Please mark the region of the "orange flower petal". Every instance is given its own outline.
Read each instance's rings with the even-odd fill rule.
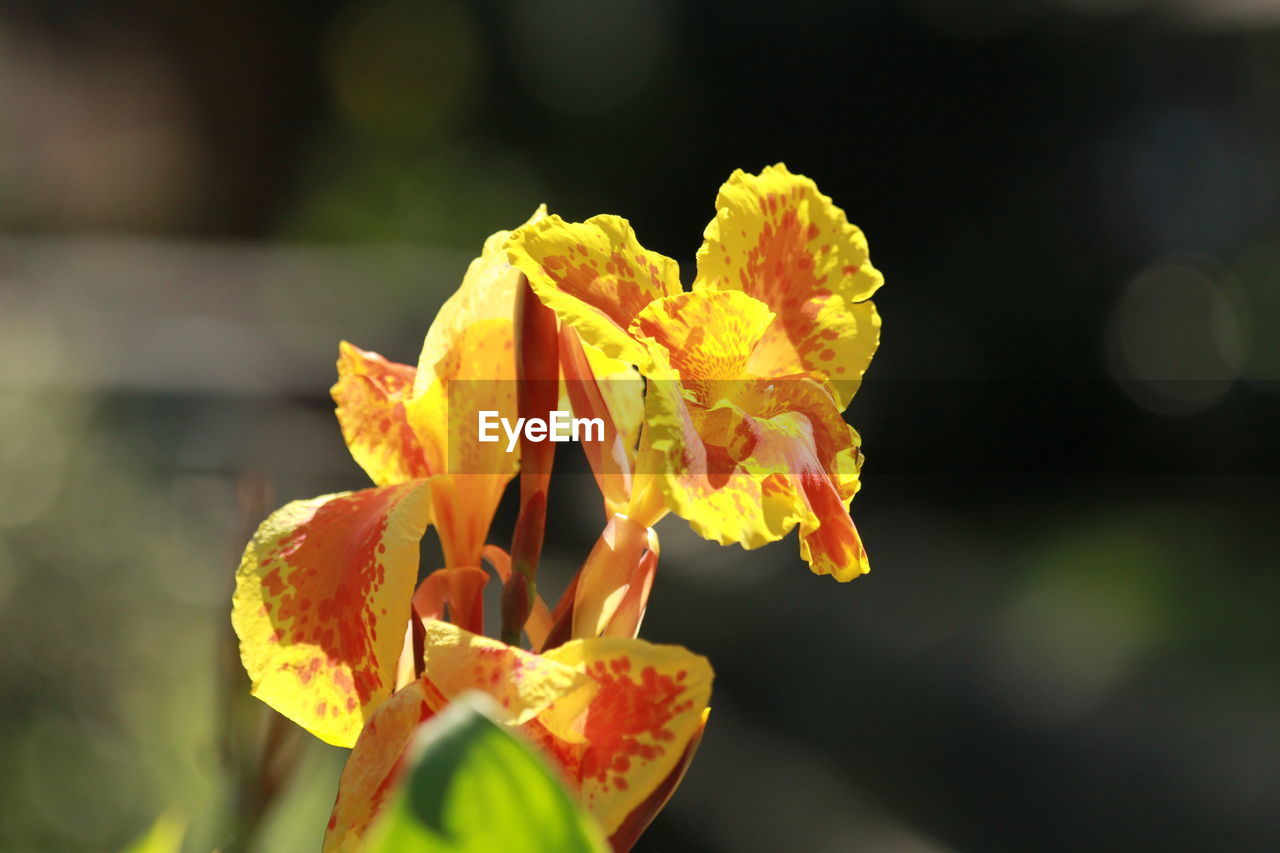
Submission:
[[[388,361],[379,354],[365,351],[345,341],[340,344],[338,367],[339,379],[330,392],[337,405],[337,416],[348,447],[353,457],[377,485],[394,485],[430,475],[431,471],[422,448],[406,417],[405,406],[412,390],[416,371],[413,367]]]
[[[416,482],[291,502],[265,520],[245,550],[238,573],[231,620],[240,639],[242,660],[253,684],[252,693],[326,742],[350,747],[373,710],[392,694],[417,574],[419,543],[428,521],[428,482]]]
[[[546,653],[544,657],[587,674],[595,685],[589,704],[581,710],[562,702],[548,708],[525,730],[556,757],[583,805],[599,820],[606,834],[612,834],[680,767],[688,745],[701,731],[714,675],[706,659],[678,646],[655,645],[629,638],[608,637],[588,640],[575,640]],[[570,741],[556,734],[571,726],[581,741]]]

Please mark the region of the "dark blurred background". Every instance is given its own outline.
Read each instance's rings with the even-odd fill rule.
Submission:
[[[270,726],[227,653],[230,582],[242,543],[265,512],[286,500],[365,485],[343,447],[327,395],[340,338],[413,364],[427,324],[489,232],[521,223],[540,201],[571,220],[606,211],[628,216],[646,245],[680,260],[687,281],[721,180],[780,160],[815,179],[864,231],[888,283],[876,298],[885,322],[881,349],[848,415],[865,439],[864,489],[852,506],[875,570],[847,587],[806,573],[793,539],[750,554],[697,540],[677,518],[662,523],[664,556],[644,635],[707,653],[718,672],[711,727],[692,772],[639,851],[1280,850],[1280,33],[1278,0],[1074,0],[791,2],[353,0],[340,2],[30,0],[0,3],[0,749],[0,850],[115,851],[166,810],[191,823],[187,849],[317,850],[343,752],[297,738],[299,769],[269,802],[244,771]],[[551,593],[586,552],[603,522],[588,477],[563,477],[557,486],[544,587]],[[509,512],[493,535],[507,543]]]

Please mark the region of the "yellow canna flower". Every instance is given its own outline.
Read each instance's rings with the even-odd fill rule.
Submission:
[[[430,522],[441,537],[449,582],[425,585],[428,602],[446,590],[454,613],[478,613],[479,584],[453,583],[457,573],[479,573],[488,529],[504,488],[515,472],[519,458],[498,445],[451,437],[445,414],[453,407],[455,424],[475,424],[478,410],[515,411],[514,296],[524,277],[508,263],[502,250],[508,231],[490,236],[480,257],[472,263],[458,291],[445,303],[427,334],[418,367],[397,364],[344,342],[340,347],[339,378],[332,390],[343,435],[352,454],[376,487],[289,503],[265,520],[244,551],[237,575],[232,618],[254,694],[326,742],[351,747],[368,717],[393,694],[418,574],[419,542]],[[451,392],[450,382],[475,379],[508,381],[458,382]]]
[[[802,555],[814,571],[847,581],[868,570],[868,560],[846,507],[859,487],[860,440],[839,415],[856,391],[878,345],[880,320],[870,297],[883,281],[870,262],[865,238],[811,181],[778,165],[752,176],[737,170],[719,191],[716,217],[706,229],[692,292],[682,292],[675,261],[642,248],[626,220],[599,215],[583,223],[568,223],[554,215],[517,229],[507,243],[508,258],[528,276],[533,292],[589,345],[638,368],[648,381],[637,478],[651,475],[664,500],[656,509],[642,486],[634,487],[629,514],[648,527],[666,507],[685,518],[704,537],[751,548],[777,540],[799,524]]]
[[[323,850],[329,853],[361,850],[362,838],[400,776],[402,756],[416,727],[467,690],[478,689],[494,698],[501,721],[528,737],[560,774],[572,795],[598,820],[616,853],[625,853],[671,795],[692,758],[705,724],[713,674],[708,661],[680,647],[651,644],[637,639],[611,638],[574,640],[540,655],[469,633],[447,623],[428,619],[424,625],[427,654],[423,676],[402,689],[371,718],[344,767]]]

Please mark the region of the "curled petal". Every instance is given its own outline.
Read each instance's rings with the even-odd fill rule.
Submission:
[[[700,743],[710,711],[708,707],[702,712],[701,723],[696,733],[688,742],[678,764],[644,801],[631,812],[609,838],[609,842],[615,853],[627,853],[634,845],[640,836],[670,799],[679,785],[688,769]]]
[[[801,553],[816,574],[829,574],[844,582],[869,571],[867,556],[847,508],[859,484],[860,455],[857,434],[844,423],[823,386],[806,379],[778,380],[745,380],[720,389],[732,398],[709,411],[686,399],[677,381],[652,379],[647,400],[653,466],[661,471],[660,482],[671,510],[690,522],[692,528],[707,539],[754,548],[781,538],[797,525],[801,527]]]
[[[750,550],[782,538],[801,518],[792,501],[765,501],[765,478],[740,466],[728,448],[707,438],[718,419],[685,400],[680,382],[673,378],[652,378],[646,396],[648,447],[642,465],[654,470],[668,508],[686,520],[698,535],[725,545],[737,543]]]
[[[490,577],[484,570],[477,567],[440,568],[427,576],[415,592],[413,598],[414,609],[421,618],[428,620],[444,620],[446,604],[452,622],[467,630],[479,633],[483,632],[483,591]]]
[[[490,341],[490,347],[513,339],[516,293],[521,284],[521,272],[509,263],[503,247],[512,232],[498,231],[486,240],[480,257],[472,261],[458,290],[444,303],[428,330],[419,361],[413,396],[420,396],[429,386],[443,378],[459,376],[482,379],[514,378],[514,356],[508,353],[512,365],[505,376],[479,375],[469,362],[460,360],[453,355],[459,351],[458,340],[474,325],[497,320],[506,330],[499,339]],[[546,209],[540,208],[528,222],[533,223],[544,215]]]
[[[418,548],[428,520],[428,482],[417,481],[406,484],[333,495],[290,503],[264,521],[244,552],[237,576],[232,621],[240,641],[242,661],[253,683],[252,693],[326,742],[350,747],[373,710],[392,694],[418,567]]]
[[[602,350],[608,356],[636,364],[642,352],[626,330],[649,301],[681,292],[677,264],[671,259],[641,247],[626,219],[608,215],[595,216],[583,223],[568,223],[554,215],[515,230],[506,247],[512,263],[524,270],[536,295],[565,323],[577,330],[584,342]]]
[[[522,286],[522,273],[508,263],[502,248],[510,232],[499,231],[487,239],[481,256],[472,262],[459,289],[443,304],[424,340],[407,417],[436,474],[447,473],[475,481],[458,487],[467,497],[468,530],[457,530],[437,520],[449,565],[478,565],[484,537],[504,486],[518,468],[518,454],[507,454],[503,443],[478,441],[478,412],[493,411],[512,418],[516,412],[515,310],[517,289]]]
[[[778,317],[751,358],[752,372],[763,377],[809,373],[829,383],[841,410],[847,406],[878,345],[880,321],[873,305],[866,301],[884,281],[882,275],[871,265],[865,237],[809,178],[792,174],[781,163],[753,176],[736,170],[717,195],[717,217],[706,227],[694,289],[740,290],[764,302]]]
[[[461,629],[449,623],[432,620],[426,622],[424,679],[450,699],[470,689],[478,689],[493,697],[498,707],[501,722],[518,725],[535,717],[552,704],[589,685],[588,678],[573,668],[548,658]]]
[[[376,353],[364,351],[345,341],[340,344],[338,367],[339,380],[330,391],[337,406],[336,412],[346,443],[353,457],[377,485],[394,485],[430,475],[431,470],[423,450],[407,419],[405,408],[414,384],[416,370],[411,366],[391,362]]]
[[[570,641],[543,656],[587,674],[595,688],[585,709],[561,702],[550,707],[525,729],[555,758],[584,806],[599,820],[606,834],[613,835],[681,765],[689,745],[701,732],[714,674],[706,659],[678,646],[653,645],[636,639],[609,637]],[[572,729],[581,739],[568,741],[556,733]]]

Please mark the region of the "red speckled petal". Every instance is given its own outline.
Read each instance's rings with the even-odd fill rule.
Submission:
[[[449,623],[435,620],[423,620],[426,630],[424,679],[432,683],[444,696],[455,697],[470,689],[481,690],[493,698],[500,714],[498,721],[516,725],[527,722],[551,705],[590,685],[590,680],[581,673],[554,660],[469,632]]]
[[[683,386],[692,391],[700,404],[711,407],[722,394],[733,394],[735,385],[748,377],[747,364],[752,352],[774,319],[772,312],[760,301],[742,293],[729,291],[707,291],[683,294],[651,302],[631,325],[631,333],[644,343],[649,354],[654,346],[662,348],[665,357],[655,364],[652,358],[642,362],[642,372],[651,375],[667,365],[676,371]]]
[[[337,416],[350,453],[377,485],[394,485],[429,476],[431,472],[422,448],[406,417],[405,406],[412,392],[416,370],[411,366],[391,362],[376,353],[364,351],[345,341],[340,344],[338,367],[339,379],[330,392],[337,405]]]
[[[526,274],[535,293],[565,323],[577,330],[583,341],[602,350],[608,356],[636,364],[641,351],[626,329],[650,301],[682,292],[676,263],[667,257],[645,250],[638,242],[627,220],[609,215],[595,216],[583,223],[568,223],[554,215],[515,230],[506,246],[510,260]]]
[[[653,372],[645,398],[648,450],[639,464],[656,474],[668,508],[687,521],[698,535],[725,545],[737,543],[750,550],[780,539],[801,519],[791,502],[765,501],[764,478],[742,468],[709,427],[714,416],[685,398],[681,382],[671,373]]]
[[[706,659],[678,646],[662,646],[622,637],[570,641],[543,656],[587,674],[596,688],[586,709],[573,708],[571,703],[558,703],[548,709],[525,731],[560,764],[583,805],[599,820],[606,834],[613,834],[680,766],[690,742],[700,734],[710,695],[713,673]],[[567,732],[581,740],[564,737]]]
[[[736,423],[734,441],[742,468],[762,478],[765,501],[788,505],[800,523],[800,552],[816,574],[829,574],[845,582],[869,571],[869,561],[847,506],[859,487],[861,459],[858,434],[845,424],[821,386],[805,379],[770,383],[758,381],[749,384],[737,400],[750,414]]]
[[[350,747],[374,709],[392,694],[418,569],[419,543],[428,522],[429,483],[418,482],[291,502],[264,521],[244,552],[237,576],[232,621],[240,640],[242,661],[252,681],[254,695],[327,742]]]
[[[669,507],[703,537],[725,544],[737,543],[751,549],[782,538],[798,525],[801,529],[801,552],[813,571],[847,582],[869,570],[868,558],[846,507],[858,488],[861,459],[857,434],[845,424],[824,386],[807,379],[743,381],[718,385],[733,398],[711,411],[685,399],[680,381],[657,378],[650,381],[646,401],[651,453],[649,464],[660,473],[660,482]]]
[[[758,376],[779,376],[810,372],[829,382],[841,409],[847,406],[878,345],[880,320],[869,298],[884,280],[870,262],[865,237],[809,178],[791,173],[781,163],[753,176],[737,170],[719,191],[716,218],[706,227],[694,289],[741,290],[765,303],[778,317],[753,355],[750,368]]]
[[[615,853],[628,853],[644,831],[669,800],[682,780],[698,748],[710,711],[709,707],[703,712],[699,729],[686,746],[679,762],[675,768],[625,820],[609,838],[609,842]]]

